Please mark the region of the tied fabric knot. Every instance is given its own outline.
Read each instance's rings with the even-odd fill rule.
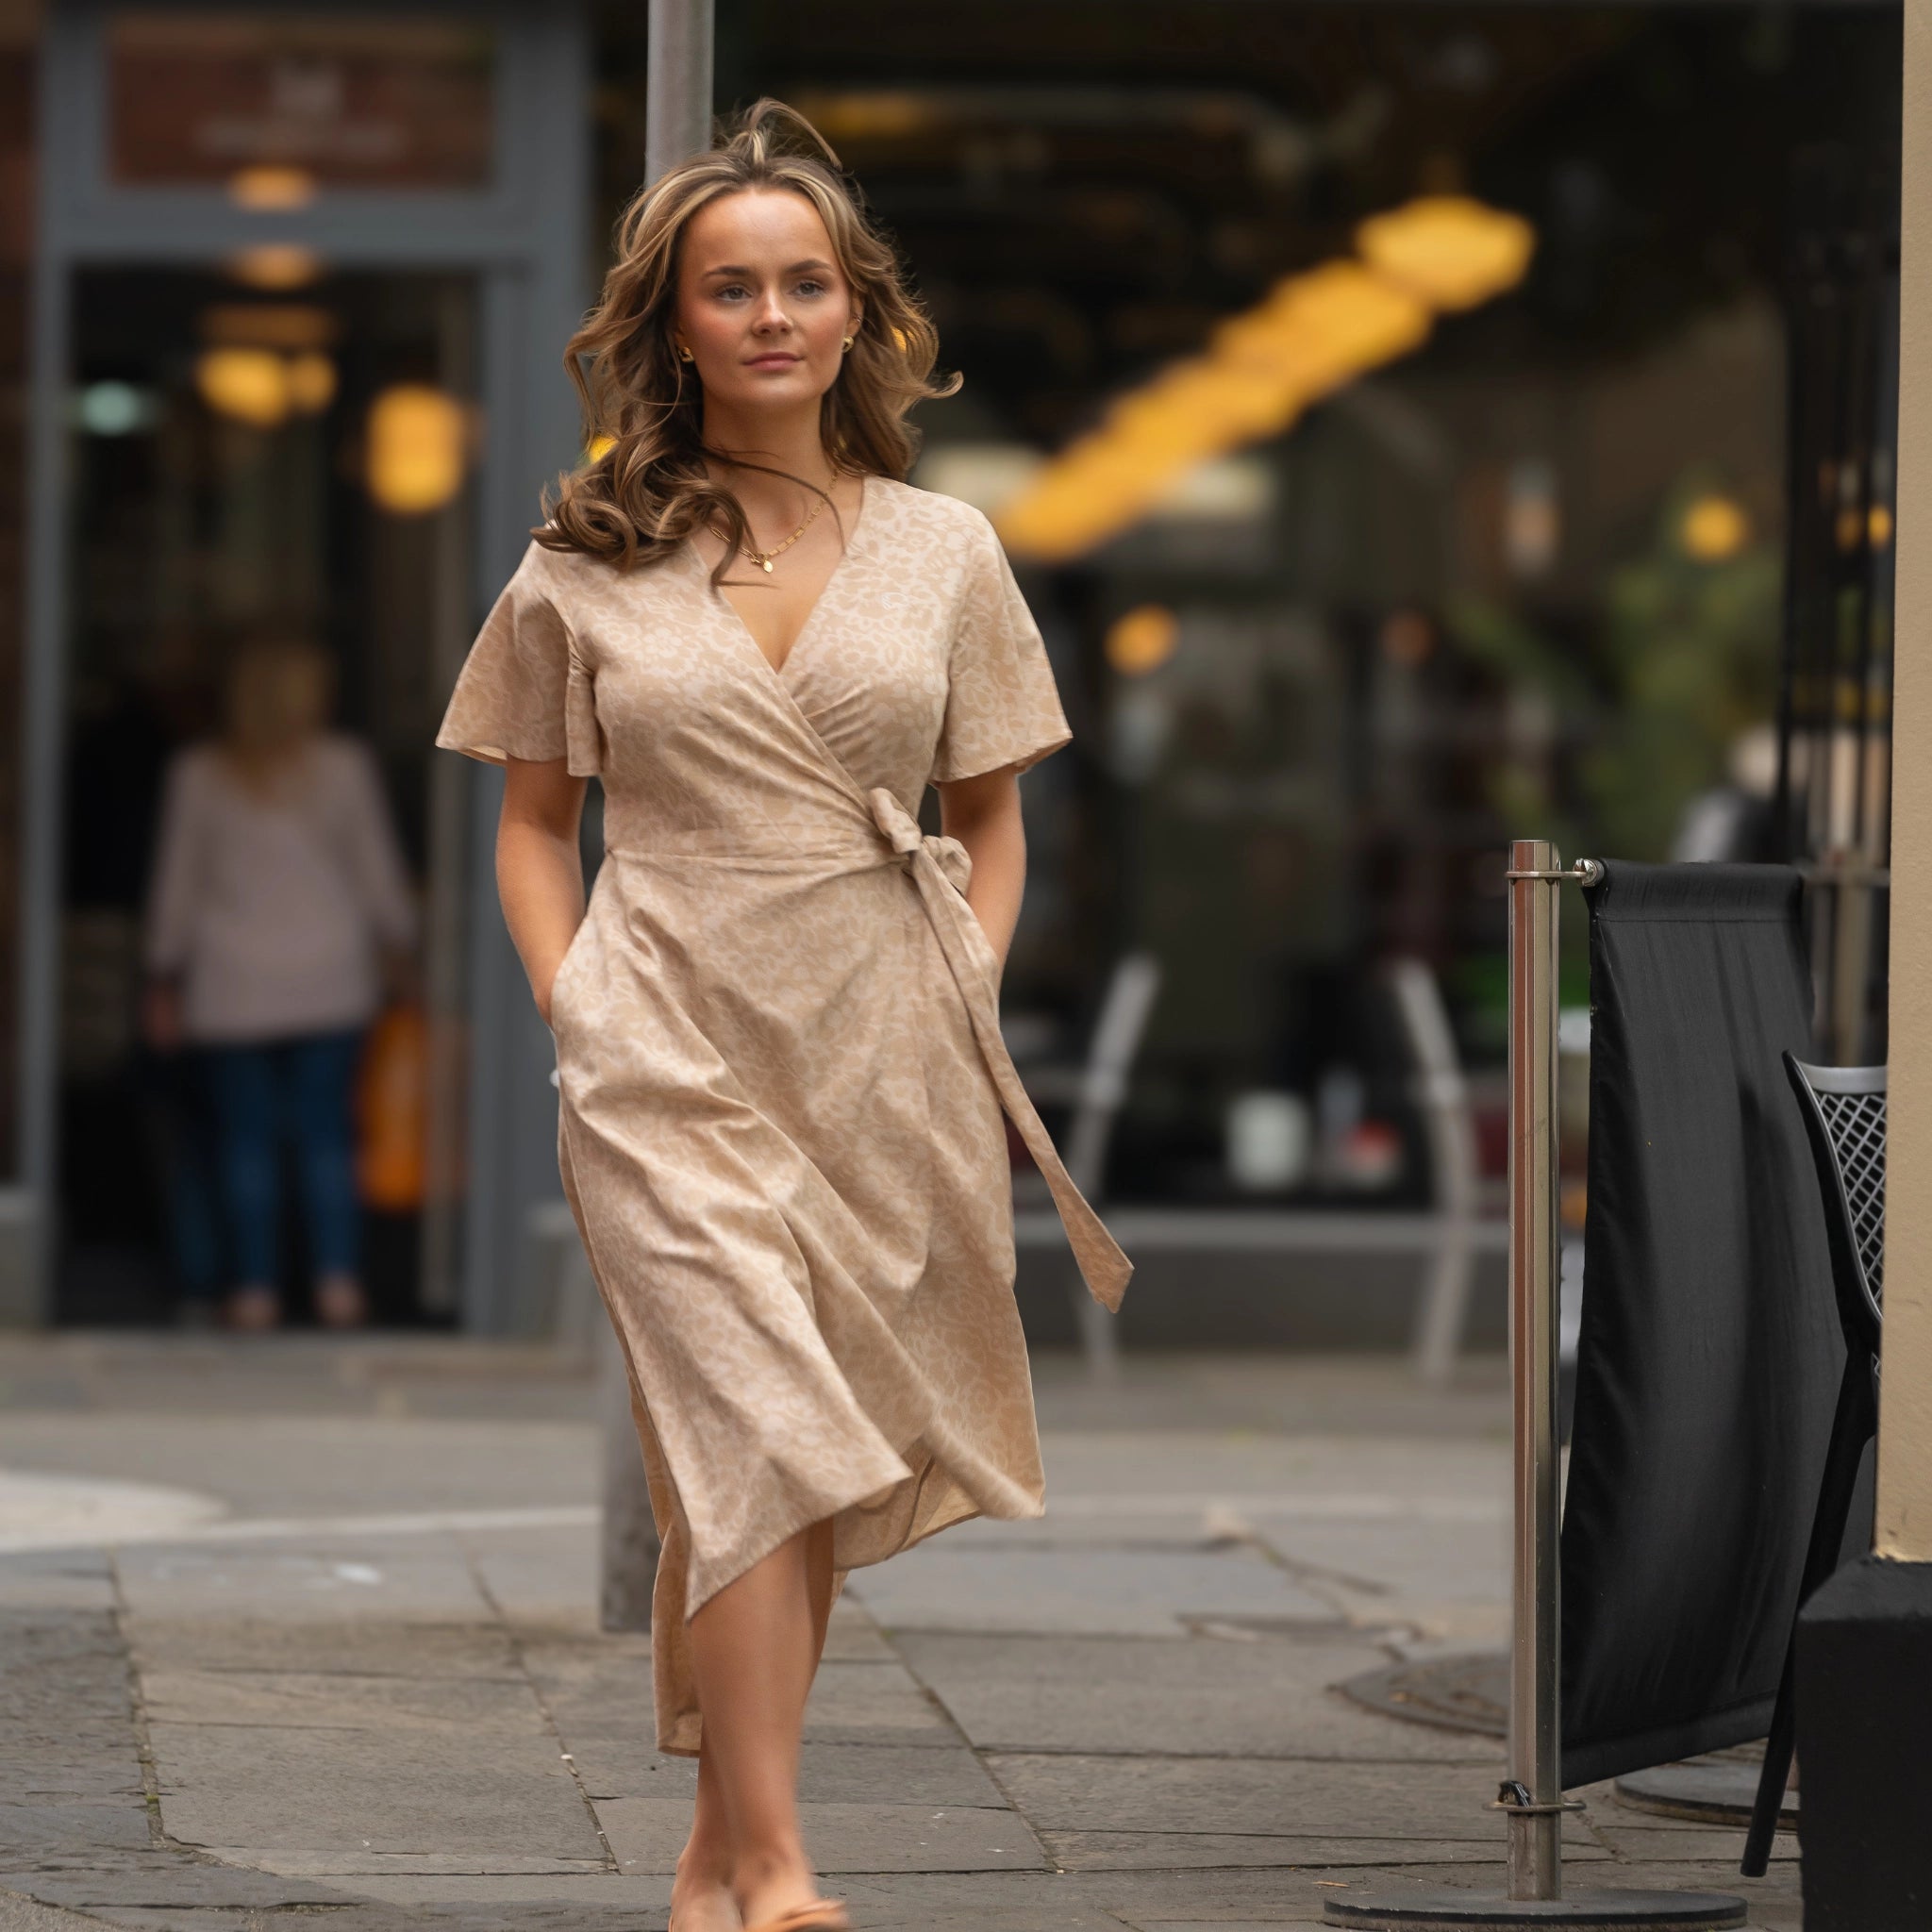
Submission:
[[[958,840],[942,835],[924,835],[914,818],[888,788],[873,788],[867,795],[875,826],[909,868],[922,847],[931,856],[947,880],[962,894],[967,891],[972,870],[971,856]]]
[[[971,856],[955,838],[923,835],[914,818],[889,789],[873,787],[866,795],[872,819],[916,887],[965,1002],[973,1030],[1005,1111],[1015,1125],[1053,1195],[1077,1265],[1094,1298],[1109,1310],[1117,1308],[1133,1266],[1072,1180],[1012,1062],[998,1023],[998,959],[963,894],[972,868]],[[922,854],[934,862],[922,867]]]

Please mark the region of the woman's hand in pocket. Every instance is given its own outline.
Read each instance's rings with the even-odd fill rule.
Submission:
[[[528,977],[534,1002],[546,1025],[551,1025],[556,979],[585,914],[585,895],[577,836],[586,780],[569,774],[564,758],[533,762],[512,757],[506,760],[506,784],[496,848],[497,883],[506,919]]]

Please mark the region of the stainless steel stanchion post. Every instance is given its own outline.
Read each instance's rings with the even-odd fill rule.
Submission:
[[[1557,1111],[1558,908],[1562,881],[1594,882],[1601,869],[1590,859],[1566,872],[1551,841],[1513,841],[1508,864],[1509,1326],[1513,1407],[1512,1625],[1507,1776],[1491,1807],[1507,1819],[1507,1898],[1461,1890],[1401,1891],[1398,1877],[1355,1882],[1364,1896],[1324,1901],[1324,1919],[1339,1924],[1427,1932],[1429,1928],[1541,1925],[1673,1929],[1740,1926],[1747,1914],[1744,1900],[1729,1894],[1596,1890],[1563,1896],[1560,1821],[1568,1808],[1561,1788],[1559,1551]]]
[[[1507,1897],[1518,1902],[1561,1897],[1560,1827],[1562,1809],[1557,1674],[1559,1635],[1557,1376],[1557,854],[1549,841],[1515,841],[1510,850],[1508,931],[1508,1282],[1513,1423],[1512,1624],[1507,1779],[1497,1802],[1507,1817]]]

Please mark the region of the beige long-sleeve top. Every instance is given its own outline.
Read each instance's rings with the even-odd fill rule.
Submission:
[[[243,786],[219,748],[198,744],[176,755],[168,773],[144,947],[148,969],[183,978],[185,1033],[199,1042],[240,1042],[353,1027],[369,1020],[381,999],[379,946],[407,947],[416,936],[416,909],[373,758],[360,741],[330,733],[311,741],[271,800]]]

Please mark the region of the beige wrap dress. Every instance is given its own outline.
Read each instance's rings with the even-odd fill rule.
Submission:
[[[1116,1307],[1131,1265],[1072,1183],[1012,1067],[998,1027],[998,957],[963,895],[971,859],[956,839],[922,835],[915,815],[927,783],[1034,763],[1070,740],[1047,657],[991,526],[976,508],[887,478],[868,477],[839,563],[781,668],[773,668],[691,545],[628,575],[581,554],[531,545],[469,652],[437,742],[482,758],[556,759],[604,783],[606,857],[553,989],[562,1182],[632,1376],[633,1405],[661,1548],[652,1616],[658,1747],[693,1754],[700,1737],[685,1623],[713,1594],[805,1525],[831,1518],[840,1579],[958,1521],[1041,1514],[1043,1484],[1027,1359],[1012,1290],[1015,1261],[1005,1109],[1048,1180],[1091,1292]]]

